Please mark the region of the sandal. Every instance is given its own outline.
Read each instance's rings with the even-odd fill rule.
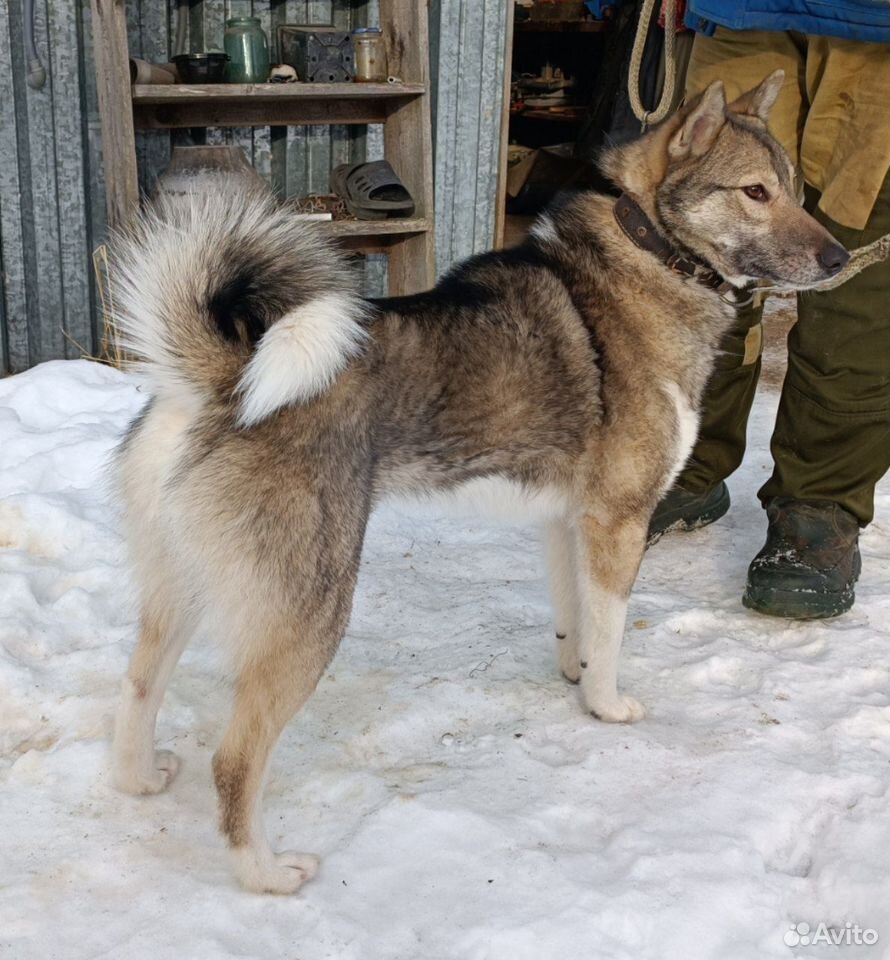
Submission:
[[[341,164],[332,171],[330,179],[330,188],[343,198],[350,213],[362,220],[375,220],[390,217],[409,217],[414,213],[415,203],[387,160],[353,164]]]

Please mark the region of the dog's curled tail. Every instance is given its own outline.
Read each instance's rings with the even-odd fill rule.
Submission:
[[[342,256],[311,223],[297,219],[266,192],[221,180],[219,191],[157,200],[116,242],[111,270],[113,307],[124,348],[145,364],[157,394],[186,393],[203,400],[236,405],[238,424],[251,427],[285,405],[309,399],[326,389],[351,358],[360,352],[365,341],[364,304],[357,292],[357,280]]]

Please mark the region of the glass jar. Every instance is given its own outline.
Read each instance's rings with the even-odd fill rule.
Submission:
[[[386,52],[384,38],[379,28],[364,27],[355,29],[352,33],[352,37],[354,52],[355,78],[356,82],[386,82],[388,74]]]
[[[270,60],[268,42],[258,18],[251,17],[227,19],[224,37],[224,49],[229,58],[225,73],[226,83],[263,83],[267,81],[270,69]]]

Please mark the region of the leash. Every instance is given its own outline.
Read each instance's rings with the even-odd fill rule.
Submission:
[[[647,111],[640,100],[640,76],[643,54],[654,11],[655,0],[644,0],[632,49],[628,77],[628,93],[631,107],[637,119],[641,122],[643,133],[649,125],[660,122],[669,114],[675,91],[676,75],[675,39],[676,35],[676,0],[665,0],[665,36],[664,40],[665,74],[661,97],[655,110]]]
[[[802,292],[820,292],[834,289],[842,285],[868,267],[886,260],[890,259],[890,234],[886,234],[870,244],[851,251],[848,263],[834,276],[826,280],[815,283]],[[799,290],[790,290],[779,285],[762,285],[754,288],[755,292],[769,294],[778,297],[795,297]]]

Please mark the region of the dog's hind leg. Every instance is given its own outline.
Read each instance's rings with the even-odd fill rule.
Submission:
[[[142,416],[132,425],[120,453],[119,468],[122,495],[125,502],[130,551],[141,596],[140,635],[123,682],[121,698],[116,719],[112,757],[114,782],[127,793],[147,794],[160,792],[170,783],[178,770],[178,760],[171,752],[154,750],[154,732],[158,710],[173,670],[191,630],[186,618],[180,585],[175,581],[163,531],[170,526],[166,513],[168,498],[164,493],[165,483],[179,458],[183,438],[191,422],[191,410],[181,403],[157,400],[147,406]]]
[[[587,708],[598,719],[611,722],[634,722],[646,715],[643,706],[631,697],[620,695],[617,688],[617,663],[624,631],[628,598],[637,575],[645,546],[647,521],[633,520],[609,522],[587,515],[580,521],[578,538],[579,642],[582,692]]]
[[[330,616],[307,618],[295,616],[257,626],[250,641],[250,649],[237,676],[232,718],[212,764],[220,804],[221,828],[232,851],[235,871],[240,884],[250,891],[283,894],[292,893],[315,874],[319,860],[314,855],[291,852],[274,853],[266,837],[262,811],[262,795],[272,751],[285,725],[312,694],[345,627],[345,616],[337,624]],[[342,586],[332,586],[330,590],[343,590]]]
[[[562,520],[550,522],[546,531],[547,560],[559,665],[562,674],[572,683],[578,683],[581,677],[577,627],[578,613],[577,550],[575,529],[568,523]]]
[[[157,714],[172,673],[191,631],[179,616],[175,596],[157,584],[150,600],[143,602],[138,643],[132,655],[124,681],[116,719],[113,746],[113,775],[116,786],[129,794],[152,794],[163,791],[176,775],[179,765],[177,756],[169,751],[155,751],[154,738]]]

